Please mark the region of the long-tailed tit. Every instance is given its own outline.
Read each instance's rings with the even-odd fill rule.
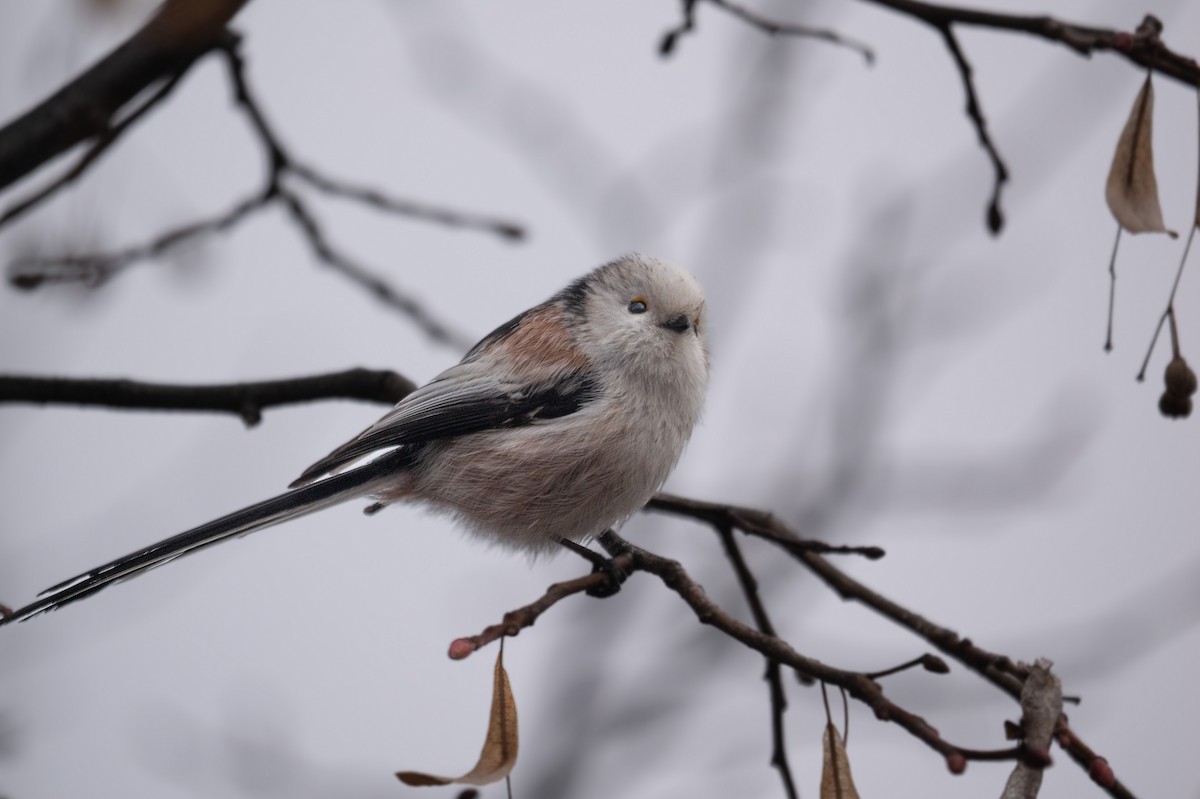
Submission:
[[[661,486],[676,463],[701,412],[708,376],[707,346],[701,322],[705,300],[692,275],[662,260],[633,254],[599,268],[493,331],[466,354],[463,360],[402,400],[375,424],[304,471],[287,492],[156,543],[59,584],[0,623],[22,620],[58,607],[198,549],[358,497],[373,497],[372,511],[392,502],[411,501],[454,516],[476,535],[533,553],[554,549],[563,539],[580,543],[629,518]]]

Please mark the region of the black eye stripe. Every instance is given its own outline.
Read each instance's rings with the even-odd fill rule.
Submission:
[[[648,308],[647,303],[643,300],[639,299],[635,299],[629,302],[628,308],[629,312],[635,314],[641,314],[646,312]]]

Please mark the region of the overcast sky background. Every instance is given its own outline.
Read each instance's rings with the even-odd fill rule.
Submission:
[[[764,13],[835,28],[876,48],[878,64],[819,41],[769,38],[706,5],[670,60],[657,57],[658,37],[678,20],[678,2],[255,2],[238,17],[251,82],[295,156],[331,174],[410,198],[521,221],[531,232],[522,245],[388,216],[342,201],[313,200],[331,240],[473,340],[597,264],[634,249],[674,259],[696,273],[707,292],[714,373],[705,417],[667,489],[689,496],[773,509],[807,536],[886,547],[885,560],[841,564],[877,590],[992,649],[1025,660],[1047,656],[1081,705],[1068,710],[1074,727],[1140,796],[1196,796],[1200,588],[1199,420],[1165,421],[1156,410],[1167,349],[1161,344],[1146,385],[1133,382],[1177,265],[1183,240],[1128,235],[1121,245],[1115,352],[1102,353],[1112,221],[1102,195],[1109,159],[1143,75],[1112,55],[1090,59],[1023,36],[961,30],[992,132],[1011,169],[1005,234],[993,240],[982,225],[992,172],[964,115],[961,81],[937,32],[866,4],[755,2]],[[474,762],[484,731],[495,648],[453,664],[445,648],[585,568],[572,556],[536,562],[471,541],[443,520],[401,507],[367,519],[355,502],[186,559],[0,635],[0,795],[10,799],[67,796],[456,796],[457,789],[407,789],[392,778],[398,768],[460,774]],[[614,599],[565,601],[507,645],[506,658],[521,715],[521,758],[512,777],[518,797],[783,796],[773,769],[762,659],[697,622],[656,580],[639,574]],[[98,290],[0,291],[0,372],[200,383],[271,379],[368,365],[425,381],[461,356],[316,262],[291,223],[272,210],[226,236],[129,270]],[[278,491],[310,463],[379,417],[378,406],[333,401],[269,412],[252,431],[230,416],[0,407],[0,600],[15,607],[65,577]],[[74,190],[0,235],[0,255],[117,248],[226,207],[258,187],[264,164],[216,59],[208,59]],[[154,4],[0,0],[0,120],[24,111],[128,35]],[[778,552],[747,542],[778,630],[802,652],[846,669],[885,669],[930,647],[833,594]],[[1009,766],[974,763],[956,779],[924,745],[853,704],[849,753],[862,796],[999,795]],[[906,674],[887,679],[888,694],[960,745],[995,749],[1018,707],[955,664],[951,675]],[[1159,77],[1154,142],[1167,225],[1186,231],[1197,187],[1196,95]],[[658,515],[635,518],[625,530],[635,542],[680,559],[715,599],[744,619],[746,607],[710,530]],[[1082,0],[1024,7],[1099,26],[1134,27],[1145,9],[1160,15],[1173,48],[1200,54],[1200,6],[1156,0],[1151,8]],[[789,684],[788,746],[801,794],[817,794],[823,716],[819,691]],[[1100,796],[1084,774],[1056,749],[1043,796]],[[1185,355],[1200,351],[1200,298],[1188,273],[1177,304]]]

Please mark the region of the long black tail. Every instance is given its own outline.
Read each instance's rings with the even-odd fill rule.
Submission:
[[[40,594],[37,600],[0,620],[0,625],[25,620],[88,596],[111,584],[137,575],[162,564],[233,537],[244,535],[368,493],[381,483],[410,465],[409,453],[400,449],[388,453],[363,466],[288,492],[245,508],[163,540],[51,587]]]

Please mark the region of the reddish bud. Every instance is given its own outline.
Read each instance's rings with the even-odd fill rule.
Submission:
[[[1115,776],[1111,767],[1103,757],[1096,757],[1091,762],[1089,769],[1089,775],[1091,779],[1103,788],[1111,788],[1115,783]]]
[[[947,766],[950,772],[955,775],[960,775],[965,772],[967,764],[966,758],[961,754],[955,753],[948,756],[946,759]]]
[[[1025,764],[1034,768],[1044,769],[1052,765],[1052,758],[1048,750],[1043,747],[1026,747],[1022,756],[1022,760]]]
[[[1131,34],[1127,32],[1118,32],[1113,36],[1112,43],[1114,49],[1125,51],[1129,50],[1131,48],[1133,41]]]
[[[475,642],[469,638],[460,638],[454,640],[449,647],[448,656],[453,660],[460,660],[466,658],[478,648]]]

